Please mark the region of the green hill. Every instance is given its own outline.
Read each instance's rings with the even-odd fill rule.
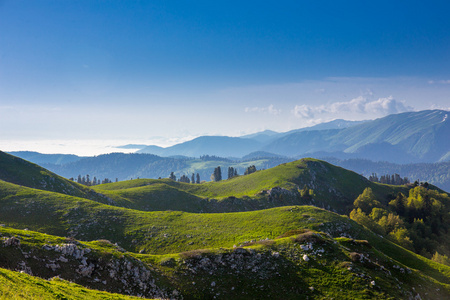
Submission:
[[[96,193],[92,190],[84,186],[57,175],[37,165],[9,154],[0,151],[0,180],[1,180],[23,186],[69,195],[81,197],[107,203],[108,199],[102,195]]]
[[[332,238],[328,233],[311,230],[291,230],[277,238],[251,243],[245,247],[229,248],[213,248],[163,255],[150,255],[127,252],[106,240],[85,242],[28,231],[17,230],[3,227],[0,231],[2,237],[0,250],[1,266],[53,280],[48,281],[22,274],[0,269],[0,282],[5,283],[6,289],[2,291],[6,296],[21,287],[21,293],[63,299],[68,292],[73,293],[66,299],[77,299],[78,294],[106,299],[106,294],[89,290],[64,280],[69,280],[90,288],[125,294],[133,294],[145,297],[203,299],[207,298],[234,299],[277,298],[282,294],[284,299],[319,299],[335,297],[341,299],[389,299],[393,297],[404,299],[419,295],[424,299],[444,299],[450,297],[450,268],[430,261],[383,240],[359,226],[350,222],[350,226],[369,240],[358,240],[344,237]],[[299,207],[292,207],[290,212],[312,213]],[[111,299],[121,299],[115,295],[110,295]]]
[[[257,298],[310,299],[338,298],[343,299],[404,299],[419,296],[423,299],[445,299],[450,297],[450,267],[434,262],[407,250],[376,234],[347,217],[330,211],[348,212],[354,200],[365,188],[370,187],[384,206],[400,191],[407,194],[408,188],[371,183],[362,176],[319,160],[305,159],[223,181],[198,184],[185,184],[166,179],[157,180],[139,179],[96,186],[95,191],[81,186],[78,195],[54,188],[67,184],[65,180],[37,166],[7,155],[2,157],[3,178],[17,183],[0,180],[0,269],[0,282],[7,287],[4,298],[19,288],[27,295],[64,299],[69,291],[76,297],[84,292],[90,298],[91,289],[150,298],[199,299],[253,299]],[[50,188],[46,185],[39,185],[43,178],[56,178],[47,180],[61,183]],[[97,298],[117,296],[99,293]],[[56,276],[61,279],[46,281],[38,277],[48,279]],[[90,199],[89,195],[95,195],[104,200]],[[20,271],[37,277],[33,277],[12,271]]]
[[[103,299],[114,300],[139,299],[139,298],[120,294],[116,294],[90,289],[78,284],[67,281],[57,277],[54,277],[49,280],[46,280],[39,277],[21,273],[2,268],[0,268],[0,286],[2,287],[0,291],[0,299],[68,299],[91,300]]]
[[[394,198],[398,192],[407,192],[407,187],[392,186],[377,184],[370,182],[365,178],[355,173],[319,160],[311,159],[303,159],[298,161],[283,164],[270,169],[258,171],[249,175],[240,176],[218,182],[208,182],[200,184],[190,184],[175,182],[168,179],[155,180],[145,179],[118,182],[94,187],[98,193],[103,193],[120,205],[125,207],[142,210],[164,210],[168,209],[195,212],[221,212],[244,211],[288,205],[305,204],[318,206],[342,213],[350,211],[353,201],[367,187],[371,187],[380,199],[385,203]],[[306,186],[315,193],[310,197],[301,197],[301,190]]]

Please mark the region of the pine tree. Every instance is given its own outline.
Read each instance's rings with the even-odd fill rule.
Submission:
[[[217,168],[215,168],[213,173],[210,178],[211,178],[212,181],[221,181],[222,179],[221,169],[219,165]]]
[[[200,177],[199,173],[197,173],[196,178],[196,183],[199,184],[200,184]]]
[[[221,181],[222,179],[222,174],[220,166],[219,165],[216,169],[216,175],[217,181]]]
[[[229,167],[228,170],[228,179],[230,179],[234,177],[235,176],[237,176],[237,172],[235,168],[231,167]]]
[[[195,175],[196,174],[192,173],[191,177],[191,181],[194,185],[195,181]]]

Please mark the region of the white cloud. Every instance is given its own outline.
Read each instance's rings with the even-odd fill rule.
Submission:
[[[450,80],[439,80],[437,81],[433,80],[429,80],[428,82],[429,84],[433,84],[437,83],[438,84],[450,84]]]
[[[432,104],[434,105],[431,105],[430,109],[436,110],[434,109],[445,110],[450,111],[450,106],[444,106],[438,105]]]
[[[296,117],[310,119],[314,118],[315,114],[322,113],[326,110],[325,109],[324,106],[315,106],[317,107],[306,105],[296,105],[294,108],[294,114]]]
[[[296,105],[292,111],[295,116],[299,118],[311,119],[316,117],[319,114],[346,114],[383,115],[393,114],[408,111],[413,109],[412,107],[408,106],[402,101],[395,100],[392,96],[371,101],[362,96],[358,97],[346,102],[335,102],[328,105],[311,106],[309,105]]]
[[[281,113],[281,109],[278,109],[274,108],[274,104],[273,106],[272,104],[267,107],[246,107],[244,111],[248,113],[248,112],[252,112],[267,113],[274,115],[278,115]]]

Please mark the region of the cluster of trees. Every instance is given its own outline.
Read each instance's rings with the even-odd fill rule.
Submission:
[[[450,197],[445,193],[440,193],[434,190],[430,190],[423,186],[418,185],[409,190],[409,195],[406,196],[402,193],[398,193],[395,198],[389,201],[387,205],[377,200],[374,194],[370,188],[366,188],[362,194],[357,197],[353,204],[354,209],[350,212],[350,218],[365,226],[374,232],[383,235],[402,246],[424,256],[440,262],[449,263],[448,256],[450,256],[450,245],[447,243],[450,238]]]
[[[190,179],[187,175],[182,175],[177,181],[177,178],[173,171],[171,172],[168,178],[174,181],[175,181],[187,183],[200,184],[200,177],[199,173],[196,174],[194,173],[193,172]]]
[[[372,175],[370,175],[368,179],[373,182],[395,185],[403,185],[411,183],[407,177],[401,178],[399,174],[387,175],[389,174],[383,175],[379,178],[378,177],[376,173],[372,173]]]
[[[233,168],[234,167],[229,167],[228,170],[228,179],[230,179],[234,177],[238,176],[237,169]]]
[[[244,173],[244,175],[248,175],[253,173],[257,171],[256,168],[256,166],[254,165],[252,165],[248,167],[247,168]]]
[[[212,181],[221,181],[222,179],[222,174],[221,167],[219,166],[217,167],[216,167],[210,177]],[[228,175],[227,179],[230,179],[234,177],[238,176],[237,169],[233,167],[229,167],[228,170]],[[247,175],[253,173],[257,171],[255,165],[250,165],[252,166],[247,167],[245,171],[244,175]]]
[[[102,180],[98,179],[94,176],[92,180],[91,181],[90,176],[88,173],[87,175],[82,177],[83,176],[79,175],[78,174],[77,183],[82,184],[88,186],[93,186],[101,184],[112,183],[112,182],[110,179],[106,178]],[[74,179],[73,177],[69,179],[73,181],[74,181]],[[116,178],[116,182],[118,182],[118,178]]]

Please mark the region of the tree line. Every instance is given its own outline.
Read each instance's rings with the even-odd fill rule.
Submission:
[[[90,175],[88,174],[85,176],[78,175],[77,179],[76,181],[73,177],[69,180],[75,181],[80,184],[82,184],[88,186],[92,186],[109,183],[113,183],[112,182],[109,178],[104,178],[103,180],[99,179],[98,180],[95,176],[91,179]],[[116,177],[115,182],[118,182],[118,178],[117,179]]]
[[[172,171],[169,176],[169,180],[170,179],[174,181],[188,183],[193,183],[197,184],[201,183],[200,177],[199,173],[193,173],[190,177],[186,175],[181,175],[178,179],[174,172]],[[222,174],[222,170],[220,166],[219,166],[214,169],[214,170],[210,177],[211,181],[220,181],[223,179]],[[228,170],[227,179],[230,179],[239,175],[237,171],[237,168],[231,167],[229,167]],[[256,166],[254,165],[250,165],[252,166],[247,167],[244,173],[244,175],[252,174],[253,173],[257,171]]]
[[[200,177],[199,173],[195,174],[196,173],[192,173],[191,177],[185,175],[181,175],[179,179],[178,177],[178,181],[176,175],[175,176],[174,172],[171,172],[168,178],[174,181],[175,181],[187,183],[200,184]]]
[[[373,174],[368,177],[369,181],[386,184],[397,185],[403,185],[411,183],[407,177],[401,178],[399,174],[394,173],[396,174],[388,175],[390,174],[382,175],[379,179],[377,174],[375,173],[371,173]]]

